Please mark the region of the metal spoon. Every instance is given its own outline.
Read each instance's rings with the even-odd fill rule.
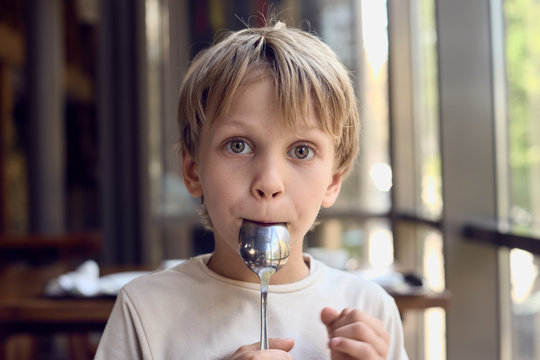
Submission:
[[[244,221],[240,229],[238,243],[240,255],[248,268],[257,274],[260,280],[261,296],[261,304],[260,309],[261,321],[260,350],[268,349],[268,340],[266,314],[268,287],[270,277],[282,267],[286,262],[288,258],[290,250],[290,239],[287,227],[283,224],[276,224],[268,225],[256,223],[248,221]]]

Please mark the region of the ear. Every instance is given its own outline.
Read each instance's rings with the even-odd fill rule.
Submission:
[[[335,202],[340,192],[341,187],[343,178],[342,173],[335,173],[332,177],[330,182],[325,193],[321,206],[325,208],[331,207]]]
[[[182,163],[183,177],[184,183],[188,191],[192,196],[197,198],[203,196],[202,186],[198,175],[197,164],[193,157],[188,154],[184,151],[182,151]]]

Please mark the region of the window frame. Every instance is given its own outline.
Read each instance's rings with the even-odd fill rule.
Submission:
[[[500,343],[501,338],[500,276],[506,266],[497,248],[467,241],[461,230],[464,224],[476,219],[483,219],[494,221],[497,217],[497,160],[494,105],[495,99],[493,91],[494,87],[490,6],[490,0],[469,1],[465,0],[449,1],[437,0],[437,23],[438,31],[440,123],[444,210],[442,218],[445,254],[446,285],[453,294],[447,318],[447,350],[450,359],[470,358],[499,359],[501,355]]]

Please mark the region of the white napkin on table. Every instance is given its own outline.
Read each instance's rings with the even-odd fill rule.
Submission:
[[[149,273],[149,271],[131,271],[121,272],[105,275],[100,277],[100,272],[99,265],[93,260],[87,260],[78,267],[73,272],[69,272],[51,280],[46,285],[44,291],[45,295],[53,297],[66,296],[70,296],[91,297],[101,295],[116,295],[123,286],[132,280],[138,277]],[[167,260],[163,261],[159,269],[174,267],[185,260],[173,260]]]

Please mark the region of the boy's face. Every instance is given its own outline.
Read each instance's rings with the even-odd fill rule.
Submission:
[[[313,110],[306,122],[299,121],[294,132],[281,121],[278,107],[274,104],[272,82],[264,78],[241,88],[227,113],[214,120],[211,125],[202,129],[200,137],[199,156],[197,161],[184,154],[184,180],[189,192],[196,197],[204,196],[204,200],[213,225],[216,246],[226,244],[236,253],[239,229],[244,219],[265,223],[287,223],[291,237],[291,257],[295,251],[302,253],[302,238],[312,226],[321,206],[329,207],[336,201],[341,185],[341,175],[333,173],[335,149],[332,138],[320,129]]]

